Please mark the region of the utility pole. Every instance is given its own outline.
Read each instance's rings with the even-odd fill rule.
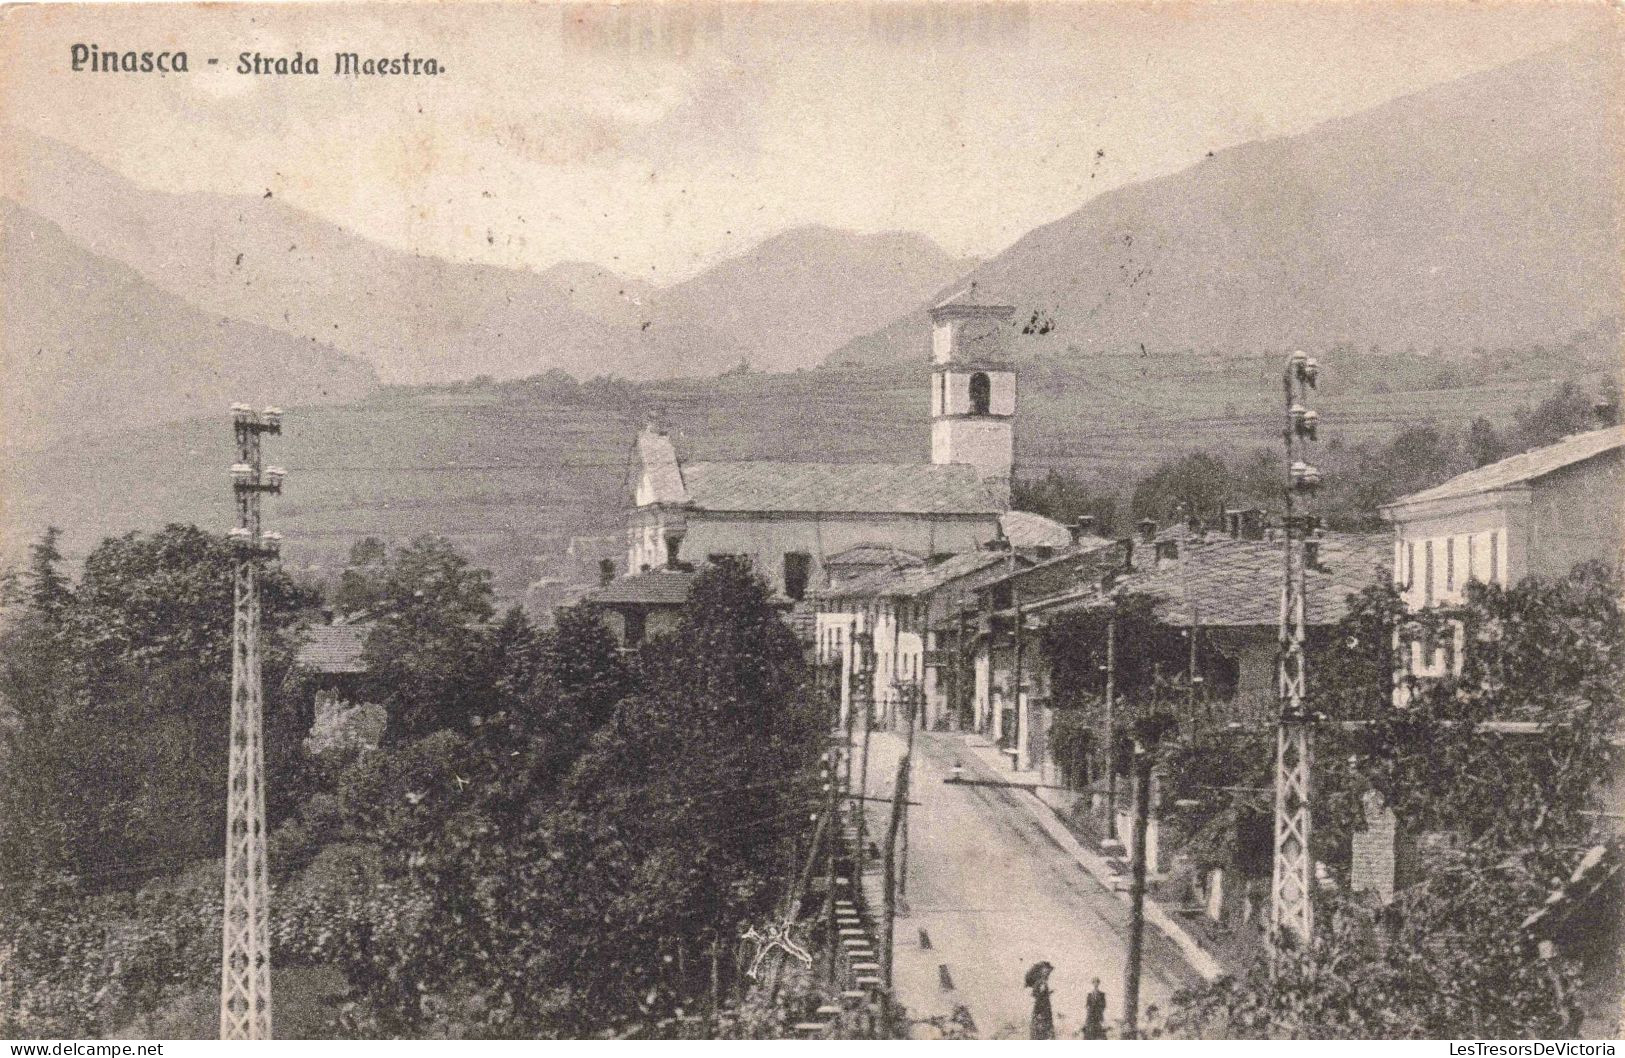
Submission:
[[[914,730],[918,722],[923,702],[923,673],[916,670],[914,680],[907,686],[905,709],[909,724],[904,761],[911,761],[914,742]],[[908,873],[907,869],[909,844],[909,806],[906,797],[902,805],[901,848],[898,887],[899,897],[906,897]]]
[[[1155,732],[1150,731],[1136,732],[1134,747],[1135,779],[1135,814],[1132,835],[1131,914],[1124,988],[1124,1038],[1137,1038],[1137,1030],[1141,972],[1143,955],[1144,911],[1147,876],[1147,846],[1152,774],[1156,744]]]
[[[859,796],[866,797],[872,726],[872,692],[874,673],[873,638],[871,629],[862,633],[854,632],[849,640],[853,655],[849,712],[863,708],[863,726],[862,755],[859,767]],[[856,801],[858,842],[855,859],[855,873],[861,884],[867,852],[868,830],[865,801]]]
[[[835,785],[837,772],[835,750],[832,744],[826,755],[824,771],[825,813],[829,824],[825,829],[826,853],[826,898],[825,906],[828,958],[828,979],[833,985],[838,971],[839,943],[836,884],[837,880],[837,852],[840,842],[838,803]]]
[[[1312,937],[1311,795],[1314,739],[1312,718],[1305,705],[1306,673],[1304,653],[1307,576],[1305,542],[1316,522],[1304,509],[1320,483],[1320,472],[1304,458],[1309,442],[1317,438],[1318,414],[1305,406],[1309,390],[1317,385],[1318,363],[1299,350],[1289,356],[1282,378],[1286,414],[1283,432],[1287,462],[1283,589],[1279,633],[1279,679],[1280,713],[1277,734],[1273,873],[1270,935],[1272,955],[1291,942],[1307,947]]]
[[[1117,605],[1114,597],[1108,617],[1105,674],[1105,702],[1107,797],[1107,836],[1111,841],[1118,838],[1116,817],[1117,787],[1115,766],[1116,762],[1115,719],[1115,678]]]
[[[281,493],[282,468],[262,466],[261,436],[281,433],[281,410],[270,407],[259,413],[239,403],[231,408],[238,455],[232,473],[238,525],[228,534],[235,553],[232,688],[231,692],[220,1007],[220,1039],[272,1039],[272,1006],[270,977],[269,898],[265,819],[262,679],[260,653],[260,567],[280,552],[280,534],[261,532],[261,495]]]
[[[884,990],[889,1000],[893,977],[894,934],[896,911],[896,873],[895,864],[897,843],[901,821],[906,808],[910,763],[909,755],[905,753],[899,763],[894,783],[893,796],[883,863],[883,920],[881,976]]]

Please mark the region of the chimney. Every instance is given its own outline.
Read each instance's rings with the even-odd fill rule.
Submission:
[[[1237,517],[1237,533],[1231,534],[1247,540],[1261,540],[1264,535],[1264,512],[1257,508],[1247,508],[1235,512]]]
[[[1092,535],[1094,532],[1096,521],[1095,517],[1091,515],[1079,515],[1073,525],[1069,527],[1072,545],[1076,546],[1080,544],[1085,536]]]
[[[1123,557],[1123,570],[1132,572],[1134,565],[1135,537],[1127,536],[1120,540]]]
[[[615,577],[615,564],[613,559],[608,558],[604,558],[599,561],[598,568],[599,584],[602,586],[607,585],[613,581]]]
[[[1161,569],[1178,561],[1178,541],[1174,539],[1169,539],[1156,542],[1155,547],[1156,566]]]
[[[1138,521],[1138,527],[1140,532],[1140,536],[1143,541],[1148,543],[1153,541],[1155,537],[1157,528],[1157,524],[1155,520],[1150,518],[1146,518]]]
[[[1313,570],[1321,570],[1319,554],[1319,548],[1320,540],[1310,539],[1304,542],[1304,559],[1306,568]]]
[[[1617,399],[1611,396],[1602,396],[1593,405],[1593,412],[1599,428],[1613,427],[1619,425],[1619,409]]]

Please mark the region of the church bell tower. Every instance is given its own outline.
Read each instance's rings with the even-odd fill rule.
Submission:
[[[1008,356],[1007,343],[1014,306],[982,303],[974,285],[931,308],[932,462],[939,464],[970,464],[980,468],[983,479],[993,485],[1007,501],[1012,470],[1016,397],[1016,372]]]

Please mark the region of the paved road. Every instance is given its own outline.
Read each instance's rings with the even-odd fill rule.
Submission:
[[[915,1018],[950,1015],[958,1004],[967,1008],[981,1037],[1026,1038],[1032,1002],[1021,981],[1029,965],[1045,959],[1056,967],[1051,979],[1058,1037],[1076,1034],[1082,1023],[1084,998],[1095,976],[1108,996],[1108,1020],[1115,1024],[1121,1015],[1128,914],[1127,902],[1101,885],[1046,835],[1024,803],[1034,797],[1027,791],[943,783],[955,759],[964,758],[957,735],[923,733],[916,735],[910,812],[905,914],[897,918],[894,982],[900,999]],[[1141,1005],[1166,1004],[1170,993],[1197,980],[1168,939],[1148,928]],[[876,733],[871,740],[867,790],[871,797],[889,797],[904,743],[897,735]],[[888,804],[867,802],[872,839],[883,843]],[[953,987],[944,987],[942,966]]]

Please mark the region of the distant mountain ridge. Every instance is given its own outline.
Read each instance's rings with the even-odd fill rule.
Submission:
[[[1585,42],[1434,87],[1293,136],[1219,151],[1180,173],[1104,193],[1064,218],[1034,230],[969,273],[983,291],[1019,306],[1021,320],[1036,324],[1022,343],[1031,354],[1244,353],[1291,347],[1447,351],[1555,344],[1621,315],[1621,132],[1615,108],[1620,61],[1602,45]],[[845,346],[831,361],[840,364],[888,362],[918,355],[926,298],[915,309]]]
[[[265,195],[258,197],[145,189],[65,144],[12,127],[6,135],[18,158],[8,174],[8,192],[95,253],[123,263],[153,284],[208,311],[322,342],[372,363],[387,382],[437,383],[484,374],[501,379],[535,375],[556,367],[581,377],[612,373],[635,379],[714,374],[746,360],[759,369],[789,370],[818,364],[845,341],[895,316],[967,267],[920,235],[862,235],[825,229],[794,229],[673,287],[658,289],[595,265],[567,262],[539,273],[402,252],[382,245]]]
[[[0,200],[0,445],[31,448],[70,433],[122,429],[225,409],[233,402],[310,405],[348,403],[375,390],[378,380],[370,367],[324,344],[233,319],[206,314],[185,301],[155,287],[133,271],[79,247],[54,224],[6,198]]]

